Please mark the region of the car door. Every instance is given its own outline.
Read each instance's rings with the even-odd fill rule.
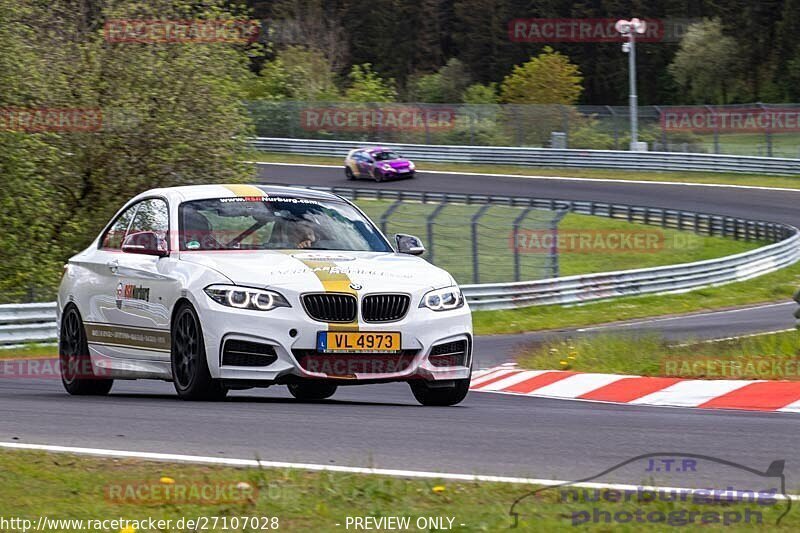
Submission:
[[[166,256],[127,252],[123,242],[122,252],[118,257],[116,300],[117,311],[109,323],[131,341],[119,351],[128,357],[163,360],[169,359],[171,309],[180,294],[181,284],[175,273],[176,261],[169,254],[169,206],[164,198],[150,198],[140,202],[126,234],[126,241],[145,232],[155,233],[163,244]]]
[[[180,284],[174,275],[175,260],[169,257],[123,252],[123,245],[128,237],[146,231],[155,232],[163,237],[164,247],[168,246],[169,218],[168,204],[164,198],[149,198],[136,203],[122,213],[102,237],[95,262],[98,282],[93,292],[91,307],[94,311],[86,323],[87,339],[94,352],[116,359],[153,361],[157,365],[150,367],[146,364],[132,369],[144,375],[163,371],[163,364],[169,361],[170,334],[170,311],[180,292]]]

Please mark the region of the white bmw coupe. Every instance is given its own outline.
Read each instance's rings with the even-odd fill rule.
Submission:
[[[472,328],[470,311],[452,275],[419,257],[425,249],[417,237],[396,234],[394,247],[357,206],[333,194],[297,188],[245,185],[202,185],[149,190],[128,201],[89,247],[68,260],[58,296],[59,349],[64,387],[70,394],[107,395],[115,379],[156,379],[172,381],[179,397],[190,400],[220,400],[230,390],[286,384],[294,398],[317,401],[332,396],[340,385],[407,381],[416,399],[424,405],[452,405],[461,402],[468,392],[472,365]]]

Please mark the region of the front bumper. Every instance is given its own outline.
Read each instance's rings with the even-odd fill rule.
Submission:
[[[437,312],[424,308],[412,307],[402,320],[385,323],[360,323],[358,330],[372,332],[401,332],[402,353],[406,359],[403,365],[393,364],[393,356],[388,354],[352,354],[352,362],[348,354],[316,354],[316,340],[318,331],[337,331],[337,325],[312,320],[301,307],[281,308],[266,312],[232,309],[205,298],[197,310],[202,326],[209,369],[213,378],[234,382],[242,382],[252,386],[286,383],[304,379],[322,380],[335,380],[342,385],[373,382],[406,381],[418,379],[430,381],[469,379],[472,357],[472,334],[471,315],[467,305],[457,310]],[[223,363],[223,345],[231,339],[269,345],[274,349],[275,360],[266,366],[237,366]],[[444,366],[440,360],[430,358],[432,348],[454,341],[466,341],[466,353],[463,359],[453,360],[461,364]],[[318,365],[302,365],[299,358],[314,351]]]

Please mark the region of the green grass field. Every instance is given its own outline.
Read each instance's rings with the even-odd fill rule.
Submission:
[[[614,503],[609,491],[600,502],[590,502],[580,492],[577,500],[552,488],[531,497],[534,485],[394,478],[385,476],[275,469],[245,469],[82,457],[18,451],[0,451],[0,518],[21,518],[37,523],[39,519],[134,520],[158,519],[173,520],[157,529],[130,526],[104,530],[125,533],[191,531],[203,528],[177,527],[179,519],[205,520],[208,531],[262,531],[272,526],[279,531],[348,531],[348,517],[409,517],[413,525],[420,518],[451,518],[453,531],[559,531],[573,527],[573,520],[588,510],[654,513],[652,521],[660,515],[686,518],[688,512],[704,513],[733,517],[747,509],[760,512],[763,525],[773,530],[796,531],[800,526],[800,513],[790,511],[777,527],[774,522],[786,511],[786,502],[773,505],[707,504],[633,500]],[[601,531],[675,531],[675,525],[658,524],[652,527],[637,522],[617,525],[597,524]],[[694,523],[694,527],[707,531],[750,531],[755,527],[751,524]],[[205,487],[224,489],[220,504],[198,496]],[[519,528],[511,529],[513,522],[509,512],[514,501],[525,497],[515,509],[519,514]],[[242,527],[244,517],[258,517],[258,527]],[[57,528],[50,521],[48,531],[79,531],[74,525]],[[429,525],[405,530],[442,531]],[[185,494],[183,501],[174,495]]]
[[[592,242],[586,246],[565,246],[559,255],[559,272],[561,276],[667,265],[721,257],[753,249],[764,243],[736,241],[719,237],[699,236],[687,231],[672,230],[595,216],[568,214],[559,224],[559,233],[564,237],[588,237]],[[427,259],[433,251],[433,262],[449,271],[461,284],[515,281],[511,224],[523,211],[519,208],[493,206],[486,211],[478,226],[479,278],[475,279],[472,254],[471,218],[481,207],[472,205],[448,205],[436,216],[433,234],[427,235],[426,218],[437,208],[437,204],[403,203],[387,218],[386,233],[409,233],[421,237],[428,248]],[[549,248],[541,246],[550,235],[547,224],[552,212],[536,209],[530,213],[521,226],[520,281],[551,277]],[[378,224],[392,203],[386,201],[360,200],[356,203]],[[623,237],[638,238],[639,244],[631,240],[624,249],[611,247]],[[645,239],[653,239],[653,247],[646,244]]]
[[[527,347],[519,351],[518,362],[522,368],[571,370],[585,372],[676,377],[691,379],[773,379],[800,380],[800,366],[797,359],[800,354],[800,332],[792,331],[780,333],[760,335],[722,341],[670,343],[658,335],[639,335],[605,334],[594,337],[560,340]]]

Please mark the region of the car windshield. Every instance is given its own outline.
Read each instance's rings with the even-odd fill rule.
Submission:
[[[381,161],[399,159],[399,155],[394,152],[390,151],[383,151],[381,152],[374,153],[374,159],[377,161]]]
[[[253,250],[304,249],[390,252],[392,250],[373,225],[356,209],[345,202],[291,197],[266,196],[262,197],[239,197],[208,199],[185,202],[180,206],[180,250]]]

